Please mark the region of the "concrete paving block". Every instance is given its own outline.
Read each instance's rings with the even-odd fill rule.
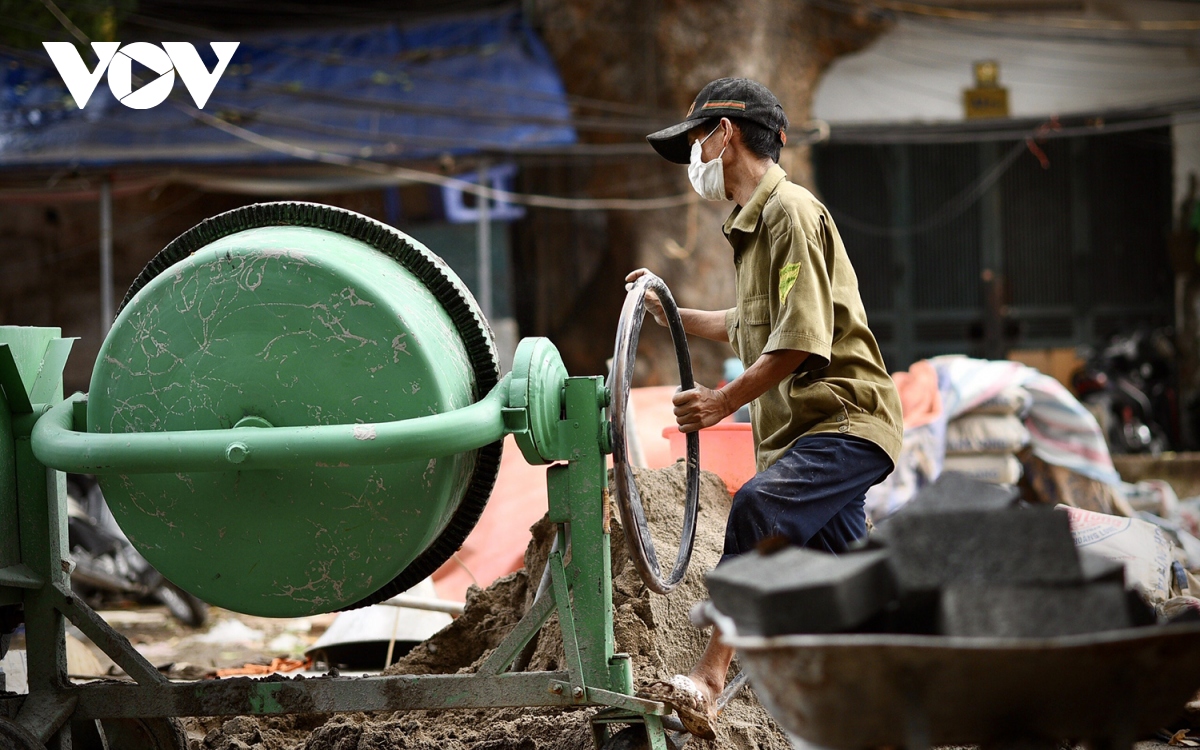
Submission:
[[[967,509],[978,510],[1002,510],[1016,507],[1020,499],[1020,491],[1014,486],[983,482],[957,472],[945,472],[932,484],[916,495],[904,508],[901,512],[907,513],[918,512],[937,512]]]
[[[936,635],[939,631],[939,602],[940,592],[936,591],[910,593],[899,597],[886,607],[884,611],[856,630],[856,632],[896,633],[930,635]]]
[[[902,593],[934,590],[955,582],[1002,585],[1075,584],[1084,582],[1083,573],[1070,530],[1067,514],[1047,508],[1034,507],[999,511],[979,510],[957,510],[928,513],[903,511],[890,518],[878,529],[878,537],[889,551],[891,564]]]
[[[895,589],[886,560],[888,551],[880,550],[848,553],[839,556],[800,548],[790,548],[771,555],[751,553],[732,560],[709,573],[706,580],[711,599],[719,611],[733,618],[740,632],[748,634],[771,635],[790,633],[828,633],[852,630],[879,613],[895,598]]]
[[[1001,586],[951,585],[942,591],[940,611],[940,630],[947,636],[1047,638],[1132,627],[1132,622],[1126,590],[1119,584],[1107,582],[1075,586]]]

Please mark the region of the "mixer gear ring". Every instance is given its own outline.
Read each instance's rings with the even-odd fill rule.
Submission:
[[[680,543],[674,567],[664,580],[629,462],[626,418],[638,342],[645,313],[645,296],[648,291],[656,292],[666,313],[678,363],[682,390],[695,387],[686,336],[677,306],[666,284],[654,274],[646,273],[635,282],[628,293],[619,318],[613,359],[608,384],[612,397],[611,413],[613,469],[617,501],[631,559],[647,587],[658,594],[669,594],[682,580],[687,570],[694,544],[699,501],[699,435],[695,431],[687,434],[685,509]]]
[[[465,346],[476,382],[475,401],[489,393],[499,382],[499,364],[490,327],[467,288],[439,257],[419,246],[392,227],[352,211],[315,203],[289,201],[256,204],[221,213],[184,232],[149,261],[130,287],[117,313],[125,307],[142,288],[177,262],[217,240],[242,231],[274,226],[295,226],[329,230],[360,241],[397,261],[426,286],[450,317]],[[378,603],[407,590],[432,574],[460,548],[470,531],[474,528],[489,498],[498,475],[503,440],[479,448],[475,467],[462,500],[440,535],[419,556],[386,585],[341,610],[350,610]]]

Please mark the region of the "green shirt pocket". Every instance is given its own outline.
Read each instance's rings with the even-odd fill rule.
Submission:
[[[740,320],[747,325],[768,325],[770,321],[770,300],[769,295],[756,295],[745,298],[742,302],[740,313]]]
[[[769,299],[765,294],[744,298],[738,310],[736,353],[748,368],[761,356],[770,334],[770,310]]]

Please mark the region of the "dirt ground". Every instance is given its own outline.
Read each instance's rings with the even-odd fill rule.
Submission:
[[[592,746],[589,718],[594,709],[500,709],[271,719],[190,720],[188,726],[194,750],[238,750],[256,746],[272,750],[372,750],[420,748],[507,750],[584,750]],[[730,500],[723,483],[713,474],[702,480],[700,520],[691,568],[686,579],[669,598],[650,594],[628,560],[621,526],[614,518],[612,545],[616,649],[631,655],[637,684],[687,670],[701,653],[707,636],[687,622],[691,604],[707,597],[702,575],[714,566],[721,553],[725,518]],[[545,521],[534,527],[534,538],[526,553],[526,567],[483,590],[471,589],[464,614],[388,670],[392,673],[427,674],[471,671],[503,638],[530,605],[548,554],[554,527]],[[637,480],[661,559],[673,559],[682,521],[684,474],[682,463],[665,469],[639,472]],[[724,711],[715,743],[693,741],[688,747],[717,747],[735,750],[786,750],[791,745],[748,689]],[[553,617],[543,630],[529,668],[535,670],[559,670],[563,655],[557,622]]]

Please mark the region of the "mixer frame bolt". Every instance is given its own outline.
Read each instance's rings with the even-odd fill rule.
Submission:
[[[228,461],[235,464],[239,464],[245,461],[248,456],[250,451],[248,446],[242,442],[233,442],[228,445],[225,454]]]
[[[563,692],[563,686],[558,683],[553,683],[550,687],[549,691],[553,694],[557,695],[561,695]]]
[[[584,691],[582,687],[577,686],[573,690],[572,696],[577,700],[582,700],[584,696]]]

